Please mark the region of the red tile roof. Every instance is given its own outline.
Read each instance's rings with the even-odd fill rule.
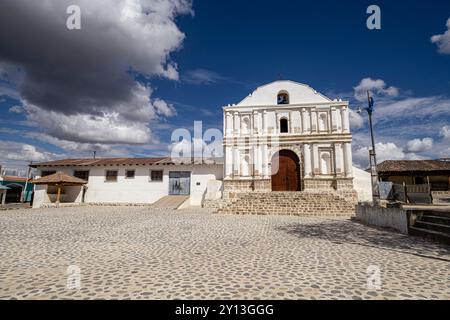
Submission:
[[[32,164],[31,167],[35,168],[40,167],[72,166],[78,167],[89,166],[100,166],[141,165],[169,164],[173,164],[169,157],[160,157],[158,158],[113,158],[81,159],[66,159],[44,162]]]
[[[377,165],[377,169],[379,173],[390,172],[404,172],[419,171],[423,172],[442,171],[450,171],[450,161],[446,160],[387,160]]]
[[[71,176],[62,172],[57,172],[57,173],[46,176],[36,179],[31,180],[31,183],[36,184],[48,184],[52,185],[57,184],[81,185],[88,183],[87,182],[87,181]]]
[[[27,180],[27,178],[26,177],[10,176],[2,176],[2,179],[5,181],[22,182],[26,182]]]

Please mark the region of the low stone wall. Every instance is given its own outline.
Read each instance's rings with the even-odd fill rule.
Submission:
[[[336,193],[343,197],[348,201],[352,202],[356,204],[357,202],[357,194],[353,187],[353,178],[339,178],[319,178],[304,178],[304,191],[316,191],[321,190],[327,192],[331,192]]]
[[[408,216],[407,211],[401,208],[387,208],[376,206],[360,204],[356,206],[356,220],[368,225],[376,226],[381,227],[388,227],[396,230],[404,234],[408,234]]]
[[[212,209],[215,211],[216,211],[225,207],[229,205],[234,201],[230,199],[218,199],[216,200],[203,200],[202,203],[202,208],[205,208]]]
[[[271,179],[264,179],[258,178],[254,180],[250,179],[236,180],[224,180],[223,185],[223,198],[228,199],[231,193],[259,192],[271,192]]]

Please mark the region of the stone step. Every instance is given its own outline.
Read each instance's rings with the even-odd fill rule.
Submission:
[[[419,220],[414,225],[414,227],[441,232],[448,233],[446,234],[450,235],[450,226],[448,225],[439,224],[430,222],[426,222]]]
[[[321,193],[301,192],[272,192],[268,193],[245,193],[239,194],[237,199],[229,203],[218,210],[219,213],[236,214],[268,214],[289,215],[322,216],[326,215],[335,216],[351,216],[354,212],[354,204],[335,194],[325,192]]]
[[[438,210],[430,210],[432,211],[428,211],[424,212],[424,216],[430,216],[428,215],[440,217],[450,218],[450,211]]]
[[[446,233],[437,231],[420,228],[414,226],[409,228],[409,234],[411,235],[423,237],[431,240],[447,244],[450,244],[450,235]]]
[[[432,215],[424,214],[426,215],[423,215],[420,221],[441,224],[445,225],[450,226],[450,219],[449,217],[445,217]]]
[[[163,197],[157,201],[151,206],[155,208],[166,209],[171,209],[175,210],[179,207],[188,199],[189,199],[189,196],[180,195],[169,195]]]

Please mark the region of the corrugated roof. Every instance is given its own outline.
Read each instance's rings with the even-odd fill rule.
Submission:
[[[44,167],[67,166],[73,166],[77,167],[82,166],[97,166],[132,165],[143,165],[166,164],[173,164],[169,157],[160,157],[158,158],[109,158],[87,159],[64,159],[52,161],[37,163],[31,165],[31,167],[37,168],[38,167]]]
[[[450,171],[450,161],[440,160],[387,160],[377,165],[377,169],[379,173],[388,172],[403,172],[420,171],[424,172],[439,171]]]
[[[87,181],[71,176],[62,172],[57,172],[57,173],[46,176],[36,179],[31,180],[31,183],[36,184],[75,184],[80,185],[85,184],[88,182]]]

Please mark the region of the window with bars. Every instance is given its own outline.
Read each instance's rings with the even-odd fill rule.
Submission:
[[[163,181],[163,170],[151,170],[150,175],[150,181]]]
[[[105,180],[107,182],[117,182],[118,172],[117,170],[108,170],[106,171]]]
[[[41,177],[43,177],[51,175],[56,173],[56,171],[52,171],[46,170],[47,171],[42,171],[41,173]]]
[[[75,170],[74,173],[74,177],[76,177],[83,180],[88,181],[89,177],[89,171],[87,170]]]
[[[135,177],[135,170],[126,170],[125,175],[126,178],[129,179],[134,179]]]

